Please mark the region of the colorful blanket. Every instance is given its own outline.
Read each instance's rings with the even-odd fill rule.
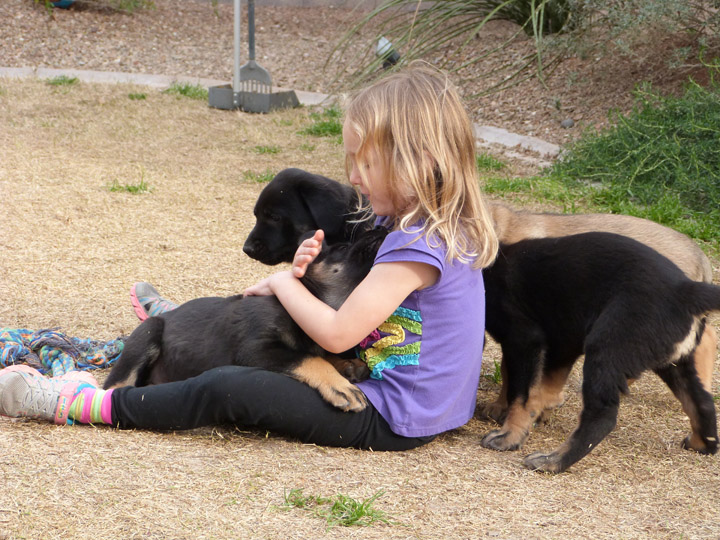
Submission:
[[[120,338],[106,342],[102,341],[69,337],[58,331],[58,328],[46,329],[35,331],[23,329],[0,328],[0,368],[15,364],[27,364],[43,373],[50,373],[53,377],[62,375],[68,371],[97,369],[106,367],[117,361],[123,351],[124,339]]]

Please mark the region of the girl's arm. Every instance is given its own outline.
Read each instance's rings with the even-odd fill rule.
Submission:
[[[387,319],[411,292],[431,285],[438,279],[439,271],[434,267],[425,263],[411,262],[394,262],[377,264],[337,311],[312,295],[291,271],[276,273],[266,280],[268,290],[275,295],[290,315],[309,337],[326,350],[332,353],[339,353],[354,347]]]
[[[430,286],[438,279],[439,271],[434,267],[425,263],[409,262],[382,263],[374,266],[366,277],[337,311],[313,296],[297,278],[302,277],[307,266],[320,252],[323,235],[319,230],[314,237],[303,242],[296,254],[292,271],[276,273],[245,291],[245,295],[275,295],[298,325],[319,345],[330,352],[337,353],[347,350],[356,345],[386,320],[412,291]]]

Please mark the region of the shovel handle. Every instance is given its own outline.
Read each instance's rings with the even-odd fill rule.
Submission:
[[[248,0],[248,32],[249,54],[249,60],[255,61],[255,19],[254,15],[255,9],[255,0]]]

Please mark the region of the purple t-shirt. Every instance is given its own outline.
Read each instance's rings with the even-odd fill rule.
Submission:
[[[434,435],[464,425],[474,414],[483,351],[485,320],[484,286],[481,271],[456,260],[447,262],[445,245],[430,246],[425,235],[414,241],[419,236],[418,227],[405,232],[399,230],[390,232],[379,249],[374,264],[404,261],[422,262],[436,267],[440,272],[438,280],[431,287],[411,293],[389,319],[360,344],[357,355],[368,364],[372,376],[358,385],[396,434],[411,437]]]

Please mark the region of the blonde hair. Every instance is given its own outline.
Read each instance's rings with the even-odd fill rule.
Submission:
[[[434,237],[445,243],[449,260],[456,259],[481,267],[489,266],[497,256],[498,244],[492,219],[480,191],[475,154],[475,141],[470,120],[457,91],[446,75],[428,65],[414,62],[408,68],[382,79],[357,93],[346,107],[346,126],[359,137],[360,143],[356,159],[367,162],[374,158],[382,160],[388,175],[386,182],[393,206],[403,215],[395,217],[394,227],[406,228],[424,219],[424,232],[430,242]],[[360,167],[360,176],[365,175],[365,167]]]

